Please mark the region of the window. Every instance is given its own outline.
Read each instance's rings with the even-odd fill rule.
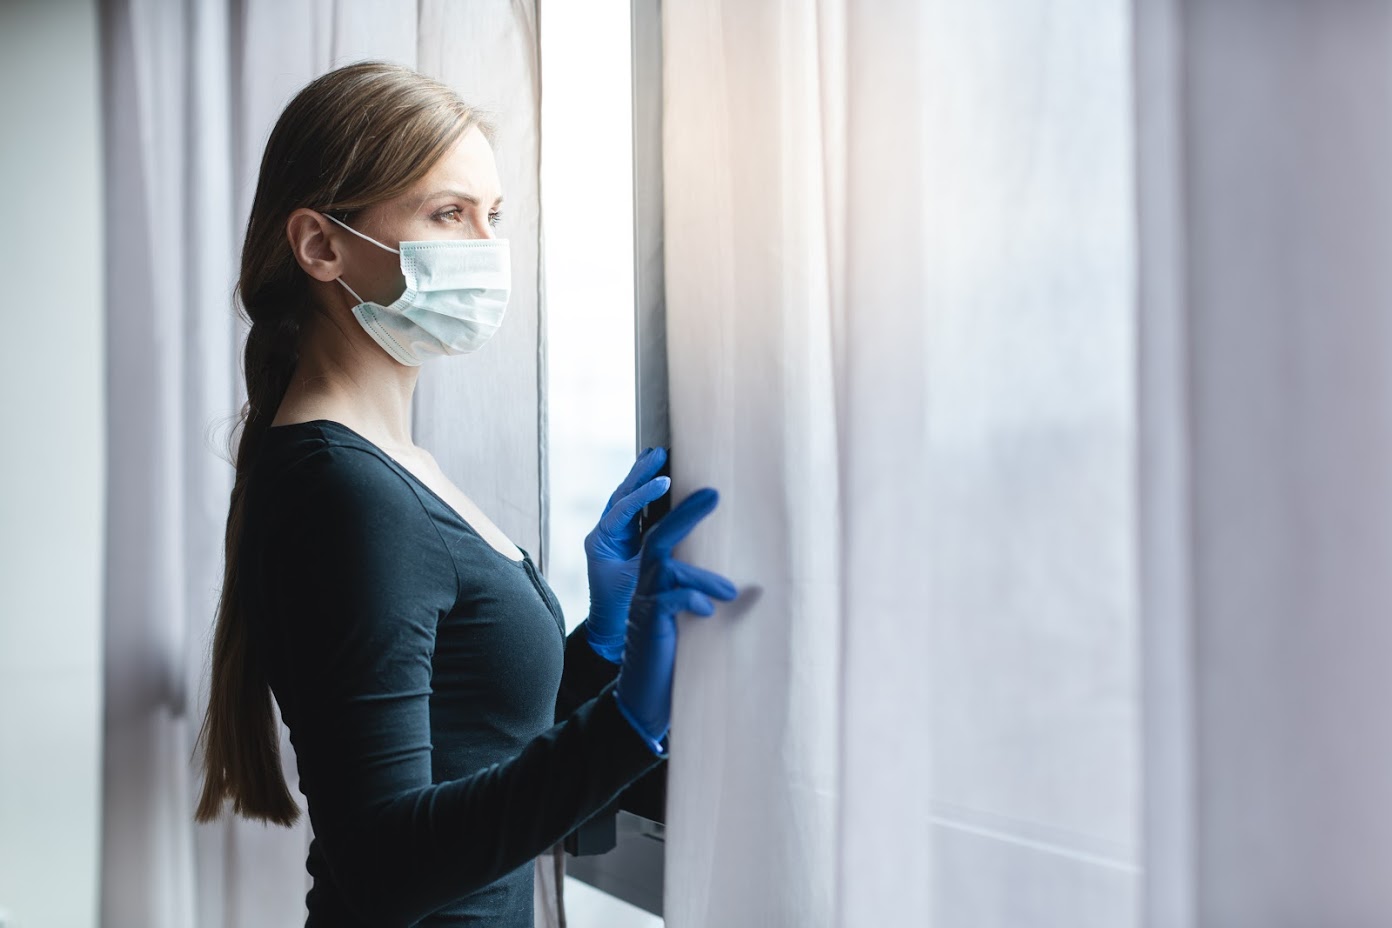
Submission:
[[[589,610],[584,541],[642,446],[667,444],[665,346],[661,318],[661,212],[657,0],[604,0],[598,3],[546,6],[540,26],[542,105],[541,191],[545,325],[547,532],[547,574],[566,614],[569,631],[581,623]],[[665,767],[624,796],[625,811],[598,816],[572,837],[567,898],[571,924],[660,926],[663,862],[661,812],[665,786]],[[649,510],[650,518],[661,517],[666,500]]]

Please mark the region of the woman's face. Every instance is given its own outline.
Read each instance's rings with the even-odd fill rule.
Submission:
[[[402,195],[357,212],[348,219],[352,228],[396,249],[402,241],[495,238],[503,196],[491,146],[478,128],[472,126],[424,176]],[[304,229],[306,235],[322,234],[321,249],[308,240],[302,243],[321,258],[310,267],[302,254],[299,262],[314,278],[328,282],[340,276],[362,299],[388,305],[400,296],[405,287],[398,256],[363,239],[323,218],[316,230]],[[347,291],[334,282],[333,286],[350,305],[355,302]],[[296,227],[293,216],[290,228],[292,244],[296,237]]]

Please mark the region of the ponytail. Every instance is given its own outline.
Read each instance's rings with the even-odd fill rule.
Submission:
[[[248,402],[244,405],[235,462],[236,470],[224,540],[225,566],[214,640],[209,703],[195,749],[203,746],[203,786],[195,814],[196,821],[209,822],[219,815],[225,798],[232,798],[235,814],[288,826],[299,818],[299,809],[282,775],[277,723],[264,664],[251,639],[250,623],[245,620],[237,579],[238,555],[245,505],[245,486],[266,432],[285,393],[298,358],[299,323],[292,314],[286,314],[277,322],[253,322],[244,352]]]

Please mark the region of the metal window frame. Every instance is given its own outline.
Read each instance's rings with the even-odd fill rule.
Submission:
[[[633,180],[636,452],[650,446],[670,447],[665,310],[662,137],[662,33],[661,0],[630,0],[633,148]],[[615,804],[590,819],[565,840],[568,874],[658,916],[662,915],[665,833],[666,763],[662,764],[621,795]],[[643,531],[668,511],[671,502],[666,496],[646,509],[640,524]]]
[[[661,0],[631,0],[633,147],[633,185],[635,296],[636,415],[639,448],[660,445],[669,446],[670,436],[666,345],[662,125],[662,43]]]

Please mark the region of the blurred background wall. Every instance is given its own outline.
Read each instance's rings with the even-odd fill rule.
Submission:
[[[94,0],[7,0],[0,6],[0,160],[5,189],[0,212],[0,274],[9,303],[0,310],[7,327],[0,346],[0,534],[0,910],[5,925],[62,927],[93,924],[96,910],[101,759],[101,595],[104,482],[103,240],[98,72],[97,8]]]

